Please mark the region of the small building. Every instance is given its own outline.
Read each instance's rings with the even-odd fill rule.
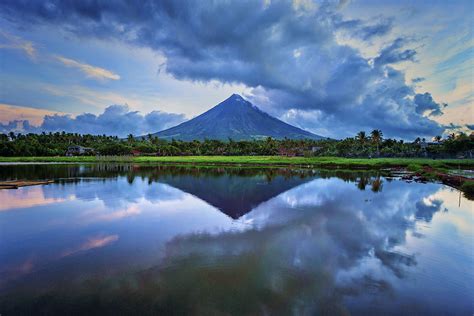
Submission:
[[[86,155],[94,153],[94,149],[93,148],[85,147],[77,145],[73,145],[75,146],[69,146],[67,151],[66,152],[66,156],[67,156]]]
[[[279,155],[282,156],[292,157],[296,156],[296,152],[295,150],[290,148],[280,147],[278,151]]]
[[[135,150],[135,149],[131,151],[131,154],[134,156],[138,156],[142,155],[142,152],[138,150]]]

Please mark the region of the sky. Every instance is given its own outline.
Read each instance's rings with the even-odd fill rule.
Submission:
[[[474,129],[474,5],[472,1],[402,1],[348,0],[320,1],[303,0],[283,1],[266,0],[250,1],[158,1],[92,0],[76,1],[2,0],[0,4],[0,132],[54,132],[58,131],[125,136],[129,134],[142,135],[168,128],[206,111],[234,93],[238,93],[266,112],[289,123],[320,135],[333,138],[351,137],[362,130],[382,129],[384,136],[410,140],[461,131],[469,133]]]

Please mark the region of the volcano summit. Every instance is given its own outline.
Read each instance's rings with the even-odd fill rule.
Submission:
[[[153,135],[165,139],[173,139],[186,141],[210,139],[226,140],[230,139],[237,140],[248,140],[259,139],[270,137],[277,139],[289,138],[290,139],[323,139],[323,137],[309,132],[286,123],[262,111],[239,95],[233,94],[229,98],[202,114],[190,120],[173,127],[154,134]]]

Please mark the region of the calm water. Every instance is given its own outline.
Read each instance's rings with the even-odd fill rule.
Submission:
[[[472,315],[474,311],[474,203],[464,198],[455,190],[437,183],[409,183],[372,173],[325,173],[317,170],[253,169],[207,169],[121,165],[21,165],[17,166],[0,166],[0,178],[58,178],[55,184],[0,191],[0,315],[33,314],[102,314],[285,315],[384,315]]]

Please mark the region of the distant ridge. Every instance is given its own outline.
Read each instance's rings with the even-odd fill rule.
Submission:
[[[261,139],[269,137],[277,139],[289,138],[290,139],[311,139],[318,140],[326,138],[288,124],[262,111],[239,95],[234,94],[214,107],[200,115],[190,120],[173,127],[154,134],[153,135],[163,139],[173,139],[186,141],[210,139],[226,140],[230,139],[237,140],[246,140]]]

